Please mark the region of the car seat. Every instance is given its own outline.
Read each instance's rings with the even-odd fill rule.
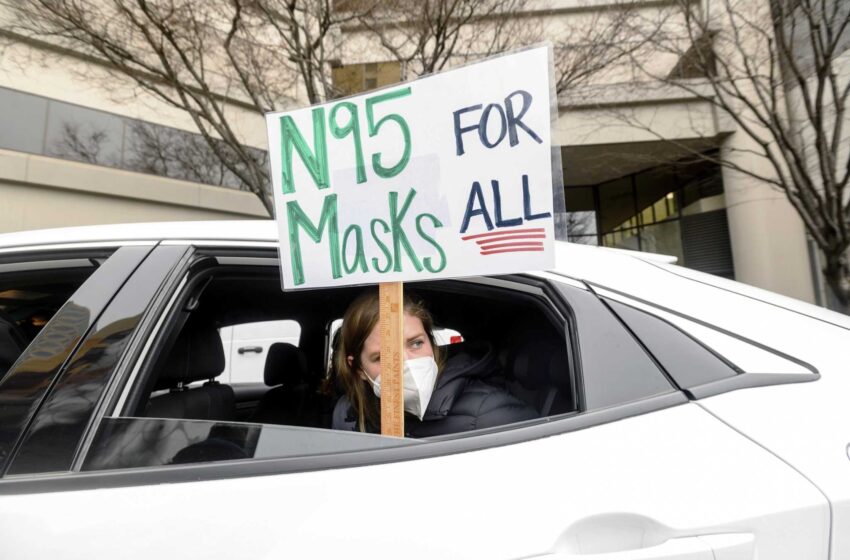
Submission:
[[[305,426],[319,426],[320,403],[316,388],[312,385],[305,354],[301,349],[291,344],[278,342],[270,346],[267,355],[264,372],[264,383],[271,388],[261,399],[252,421],[262,423]]]
[[[221,339],[217,331],[212,325],[203,324],[192,327],[187,323],[174,345],[156,382],[154,391],[168,389],[168,393],[151,398],[145,413],[146,417],[173,418],[231,421],[234,417],[235,401],[233,389],[229,386],[221,384],[214,379],[224,371],[225,359]],[[209,381],[199,387],[187,387],[190,383],[205,379]]]
[[[550,340],[543,336],[528,339],[514,350],[508,358],[508,368],[512,373],[514,381],[509,386],[513,393],[535,407],[542,417],[573,411],[571,393],[570,374],[566,350],[563,343]]]

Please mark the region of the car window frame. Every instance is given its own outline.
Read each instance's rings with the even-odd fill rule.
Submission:
[[[55,385],[66,369],[69,359],[85,341],[92,326],[107,307],[112,298],[153,248],[153,243],[123,247],[110,244],[65,245],[65,250],[54,247],[29,247],[17,252],[7,251],[0,255],[0,264],[55,261],[61,262],[82,257],[107,258],[77,289],[30,343],[0,382],[0,392],[5,386],[17,384],[19,375],[29,384],[38,385],[30,398],[29,411],[21,411],[17,419],[10,417],[5,420],[7,428],[11,420],[17,421],[18,427],[14,442],[10,441],[0,465],[0,479],[4,476],[13,464],[19,450]],[[47,340],[68,328],[64,323],[67,312],[71,308],[88,310],[89,314],[87,322],[76,324],[75,341],[62,349],[54,348],[55,365],[50,368],[37,362],[43,359],[38,346],[42,340]]]
[[[226,478],[237,476],[255,476],[380,464],[439,456],[525,442],[562,433],[566,433],[686,403],[688,399],[684,394],[671,388],[670,392],[597,410],[587,410],[582,401],[581,380],[581,362],[575,328],[565,328],[565,336],[571,337],[567,349],[575,348],[574,359],[577,411],[453,436],[429,439],[426,445],[324,455],[223,462],[197,463],[188,465],[135,468],[110,471],[79,472],[97,427],[119,402],[120,388],[131,382],[131,370],[138,369],[142,348],[157,336],[153,329],[161,329],[169,307],[175,303],[189,276],[202,267],[214,265],[209,252],[231,253],[228,263],[259,264],[258,259],[269,263],[277,260],[268,253],[275,244],[210,243],[205,247],[190,246],[187,259],[164,280],[155,302],[150,305],[126,353],[134,353],[134,360],[123,359],[112,375],[108,398],[103,399],[85,437],[71,472],[59,474],[0,481],[0,494],[78,489],[84,487],[134,486],[140,484]],[[553,310],[575,325],[575,316],[563,292],[565,285],[595,299],[601,310],[603,303],[581,282],[553,285],[551,280],[528,274],[463,279],[463,281],[517,289],[545,299]]]

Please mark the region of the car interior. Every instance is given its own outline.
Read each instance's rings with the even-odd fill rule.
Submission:
[[[245,422],[330,429],[332,409],[340,391],[329,377],[327,365],[332,322],[342,316],[351,301],[368,286],[282,292],[277,268],[266,266],[215,266],[195,276],[183,291],[153,348],[158,348],[147,357],[123,416]],[[575,412],[574,386],[569,364],[565,328],[536,294],[484,284],[473,284],[458,279],[405,284],[405,290],[424,301],[438,327],[447,327],[463,333],[463,342],[446,346],[449,355],[461,351],[466,344],[487,344],[496,349],[503,370],[486,381],[501,386],[535,408],[542,417]],[[281,319],[296,320],[301,328],[300,343],[274,342],[265,353],[262,383],[222,383],[220,378],[226,364],[219,329],[226,326]]]

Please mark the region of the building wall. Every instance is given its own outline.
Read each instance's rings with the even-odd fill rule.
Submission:
[[[0,58],[0,86],[12,91],[42,96],[44,104],[35,112],[13,115],[0,134],[0,144],[25,151],[0,150],[0,232],[80,225],[133,222],[267,218],[268,214],[257,197],[250,192],[114,168],[128,167],[127,162],[115,163],[114,151],[128,152],[128,136],[114,139],[116,123],[125,118],[170,129],[181,134],[198,132],[189,115],[138,90],[130,81],[110,74],[98,65],[67,54],[42,48],[37,44],[7,40]],[[93,126],[104,125],[112,136],[107,143],[104,166],[70,160],[82,158],[74,156],[45,157],[41,154],[55,154],[55,132],[47,124],[59,126],[58,114],[47,106],[52,102],[75,104],[62,109],[73,113],[75,106],[84,113],[91,109],[104,112],[92,119],[90,111],[79,119],[83,131],[94,132]],[[264,117],[233,102],[227,106],[228,117],[247,145],[265,150],[267,141]],[[23,133],[32,138],[33,146],[22,145],[20,137]]]
[[[568,186],[599,184],[676,160],[689,150],[717,150],[726,155],[741,147],[748,148],[746,139],[725,116],[708,104],[674,91],[635,85],[641,74],[625,60],[617,60],[559,100],[559,117],[553,128],[553,138],[564,154],[564,180]],[[0,150],[0,231],[111,222],[262,217],[266,214],[256,197],[246,192],[34,155]],[[783,195],[746,177],[723,170],[724,196],[717,199],[725,203],[736,279],[808,301],[815,300],[805,236],[800,220]],[[147,96],[93,64],[68,55],[52,53],[45,59],[36,44],[11,44],[0,58],[0,85],[22,91],[192,132],[196,131],[188,115]],[[532,0],[522,16],[529,29],[537,29],[550,39],[579,44],[587,29],[604,25],[605,11],[617,2],[605,0]],[[382,85],[393,81],[385,71],[397,72],[388,55],[359,28],[342,28],[347,50],[336,73],[353,83]],[[266,150],[266,132],[263,118],[233,102],[226,109],[246,145]],[[656,55],[649,59],[648,68],[661,74],[677,65],[676,57]],[[665,2],[649,0],[641,14],[649,19]],[[674,139],[678,147],[659,140]],[[107,93],[102,86],[106,81],[112,86]]]
[[[267,217],[267,213],[257,197],[250,193],[80,163],[4,150],[0,150],[0,233],[65,226],[154,221],[259,219]]]

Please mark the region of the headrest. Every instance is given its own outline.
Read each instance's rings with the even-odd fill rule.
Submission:
[[[156,383],[155,390],[175,387],[178,382],[189,383],[195,381],[215,378],[223,372],[225,363],[224,353],[221,339],[216,329],[210,324],[204,324],[192,326],[188,323],[177,339],[168,357],[165,365]]]
[[[511,366],[512,373],[524,388],[536,390],[549,386],[569,386],[570,375],[565,345],[543,339],[531,339],[520,345],[515,354]]]
[[[265,364],[264,375],[264,381],[267,386],[288,385],[296,385],[308,380],[308,372],[306,356],[301,349],[289,343],[273,343],[269,348]]]

